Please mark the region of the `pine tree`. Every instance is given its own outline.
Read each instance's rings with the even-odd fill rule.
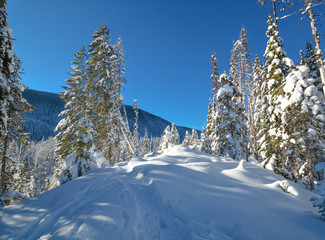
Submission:
[[[14,64],[13,71],[10,76],[7,80],[7,84],[10,90],[9,93],[11,98],[6,107],[6,113],[8,117],[7,124],[7,131],[4,137],[3,145],[1,146],[2,150],[2,162],[7,164],[3,165],[5,173],[4,187],[5,193],[13,184],[13,175],[16,174],[14,170],[20,171],[24,167],[22,162],[21,164],[18,159],[15,160],[11,157],[9,157],[8,152],[10,147],[10,143],[14,141],[18,146],[25,145],[29,143],[28,133],[26,133],[23,126],[24,120],[23,113],[34,111],[34,108],[22,97],[22,93],[25,89],[25,85],[21,81],[21,75],[23,74],[22,63],[16,54],[13,54]],[[21,179],[24,177],[20,174]],[[11,174],[9,169],[12,169]]]
[[[279,32],[277,27],[270,16],[268,22],[268,29],[266,34],[269,38],[264,56],[266,58],[265,67],[266,74],[265,78],[267,91],[267,112],[263,112],[263,118],[262,122],[264,123],[263,130],[265,134],[262,144],[261,154],[264,159],[264,166],[272,169],[276,172],[281,173],[282,166],[283,150],[282,152],[284,141],[283,136],[283,128],[281,119],[282,115],[280,104],[284,96],[283,87],[285,80],[285,78],[289,71],[289,67],[287,63],[291,61],[286,56],[286,54],[282,47],[282,40],[279,36]]]
[[[168,149],[171,145],[171,135],[170,126],[168,125],[163,132],[160,140],[159,148],[160,150],[164,150]]]
[[[180,142],[180,136],[176,127],[174,123],[175,122],[172,122],[171,129],[171,144],[176,145],[178,145]]]
[[[112,164],[120,161],[121,147],[125,147],[127,144],[121,144],[126,136],[122,133],[125,126],[120,111],[122,103],[121,89],[125,83],[125,81],[122,77],[123,73],[122,68],[123,63],[121,60],[122,54],[115,52],[117,48],[110,44],[109,31],[106,25],[102,25],[92,36],[94,40],[90,45],[89,54],[90,58],[88,62],[87,77],[88,75],[88,84],[87,91],[90,96],[91,109],[93,110],[92,117],[92,121],[95,126],[95,136],[97,140],[96,144],[98,149],[101,150],[105,158]]]
[[[220,87],[219,76],[217,60],[215,52],[213,52],[211,56],[211,60],[212,66],[211,75],[212,89],[212,93],[214,93],[214,94],[218,91]]]
[[[207,121],[207,125],[206,129],[207,133],[206,133],[209,139],[210,144],[211,146],[211,150],[213,154],[217,154],[217,150],[216,135],[215,131],[216,127],[215,117],[216,107],[216,95],[213,96],[213,100],[212,102],[210,97],[209,101],[208,112]]]
[[[265,80],[264,73],[259,57],[256,55],[253,65],[253,72],[252,70],[253,78],[252,76],[253,82],[253,92],[252,94],[254,110],[254,121],[256,142],[254,146],[256,146],[256,154],[255,156],[260,162],[262,157],[261,154],[265,152],[265,142],[266,132],[269,125],[268,110],[269,103],[267,97],[268,93],[267,84]]]
[[[191,137],[190,139],[191,147],[192,145],[194,150],[199,150],[200,146],[199,146],[200,144],[199,137],[197,132],[195,128],[193,126]]]
[[[72,64],[71,68],[73,72],[69,74],[71,76],[66,82],[68,86],[62,87],[66,90],[59,95],[66,103],[65,110],[61,112],[59,116],[64,118],[59,123],[55,129],[59,132],[55,138],[57,142],[58,163],[67,159],[66,167],[61,176],[62,184],[74,178],[82,175],[91,169],[91,155],[90,151],[94,144],[94,126],[91,121],[91,110],[88,101],[89,96],[86,91],[87,79],[87,66],[86,62],[88,57],[85,49],[83,46],[79,51],[74,54],[75,58]]]
[[[185,134],[185,136],[182,143],[183,145],[190,146],[191,142],[191,137],[188,131],[186,131]]]
[[[138,101],[135,99],[133,103],[133,109],[135,114],[135,118],[133,134],[133,142],[134,150],[136,155],[139,155],[140,151],[139,135],[138,128],[138,120],[139,116],[138,105]]]
[[[221,74],[220,78],[222,85],[221,89],[217,92],[217,103],[216,120],[217,126],[216,131],[218,147],[218,155],[223,156],[228,156],[236,160],[247,159],[248,155],[246,146],[247,146],[248,137],[247,136],[247,129],[242,119],[245,119],[244,110],[241,104],[242,103],[237,101],[240,97],[240,93],[233,85],[231,77],[225,74]]]
[[[8,128],[8,118],[6,108],[8,103],[11,98],[10,93],[10,89],[6,81],[11,75],[13,71],[13,59],[12,54],[13,46],[12,42],[13,38],[10,26],[8,24],[6,9],[6,0],[1,0],[0,3],[0,139],[2,143],[4,143],[4,139],[7,134]],[[1,165],[0,193],[0,196],[6,192],[6,183],[5,185],[6,177],[6,154],[2,152],[1,156],[0,156],[2,160]]]
[[[201,133],[200,143],[201,147],[200,146],[200,151],[210,154],[212,153],[211,146],[211,141],[207,133],[207,129],[206,129],[205,125],[203,125]]]
[[[140,150],[141,154],[141,156],[145,156],[143,155],[150,153],[150,140],[149,140],[147,128],[145,128],[145,132],[144,137],[143,136],[140,140],[141,146]]]
[[[309,67],[303,65],[288,75],[286,79],[286,83],[283,89],[286,93],[286,97],[282,103],[282,108],[284,113],[284,133],[289,136],[286,143],[286,157],[282,167],[289,173],[287,177],[292,179],[298,177],[299,171],[302,176],[309,179],[308,184],[311,190],[314,190],[315,166],[320,162],[325,162],[325,116],[325,103],[321,88],[318,89],[316,79],[311,78]]]

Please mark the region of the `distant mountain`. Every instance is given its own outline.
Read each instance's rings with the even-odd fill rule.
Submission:
[[[37,109],[31,113],[24,114],[26,121],[27,121],[25,125],[27,132],[31,132],[31,140],[38,141],[42,140],[42,138],[47,139],[48,137],[55,136],[54,130],[57,124],[61,120],[58,116],[60,112],[64,109],[65,102],[61,99],[58,94],[27,89],[23,92],[23,97],[31,104]],[[138,122],[140,135],[143,136],[146,128],[147,128],[149,136],[160,137],[162,133],[166,126],[171,124],[171,122],[149,113],[140,109],[139,110],[139,118]],[[133,130],[135,116],[134,112],[131,106],[126,105],[126,109],[131,130],[132,132]],[[177,128],[182,140],[186,131],[192,132],[190,128],[177,126]]]

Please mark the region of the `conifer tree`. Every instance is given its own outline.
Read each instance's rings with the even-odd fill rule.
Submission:
[[[218,91],[220,87],[219,76],[217,60],[215,52],[213,52],[211,56],[211,60],[212,66],[211,75],[212,89],[212,93],[214,93],[214,94]]]
[[[263,146],[261,154],[264,159],[264,167],[268,166],[276,172],[280,172],[282,168],[283,148],[284,140],[282,135],[283,133],[282,119],[281,100],[284,97],[283,86],[285,78],[289,71],[289,67],[287,63],[290,62],[288,58],[286,58],[286,54],[282,47],[282,40],[279,36],[279,32],[277,27],[270,16],[268,22],[268,29],[266,34],[269,38],[264,56],[266,58],[265,67],[266,75],[265,79],[267,86],[266,85],[268,96],[267,94],[268,105],[267,109],[268,113],[263,113],[263,122],[266,123],[264,130],[265,135],[262,144]]]
[[[266,133],[266,129],[269,123],[268,113],[267,110],[268,106],[268,101],[267,97],[268,91],[262,68],[260,58],[256,55],[253,65],[252,77],[253,83],[253,88],[252,95],[254,110],[254,123],[255,135],[253,135],[253,138],[255,150],[255,157],[257,160],[261,160],[260,152],[264,152],[264,147],[263,143],[265,138]]]
[[[162,150],[168,149],[171,145],[171,135],[170,126],[168,125],[163,132],[160,140],[159,149]]]
[[[140,149],[139,137],[138,126],[139,111],[138,110],[138,101],[135,99],[133,103],[133,109],[135,114],[135,118],[133,134],[133,142],[134,150],[136,155],[139,155]]]
[[[211,150],[213,154],[217,154],[216,131],[215,133],[216,125],[215,119],[216,105],[216,95],[213,96],[213,100],[212,102],[210,97],[209,101],[208,112],[207,121],[207,125],[206,129],[207,133],[206,133],[209,139],[210,144],[211,146]]]
[[[226,74],[222,74],[220,78],[222,86],[217,94],[217,103],[216,120],[217,126],[216,130],[218,149],[218,155],[223,156],[228,156],[236,160],[247,159],[247,143],[248,139],[247,134],[247,129],[242,119],[245,119],[244,110],[241,104],[242,103],[237,101],[240,97],[240,93],[233,85],[231,77]]]
[[[141,141],[140,140],[141,144],[141,148],[140,153],[141,151],[141,156],[145,156],[144,155],[149,153],[150,151],[150,140],[149,140],[147,128],[145,128],[145,132],[144,137],[143,137],[140,139]]]
[[[9,186],[13,186],[13,175],[17,173],[13,170],[21,171],[24,166],[23,163],[19,162],[19,159],[14,160],[12,157],[9,157],[9,148],[11,142],[15,142],[19,147],[23,145],[27,145],[29,141],[28,133],[26,133],[23,126],[24,120],[23,113],[34,111],[34,108],[23,98],[22,93],[25,89],[25,85],[21,81],[21,75],[23,74],[22,63],[16,54],[13,54],[14,63],[12,72],[10,76],[7,80],[7,84],[11,98],[8,102],[6,108],[6,113],[8,117],[7,122],[7,130],[4,136],[3,141],[3,145],[1,146],[2,152],[2,161],[5,173],[4,175],[5,179],[3,183],[4,191],[5,193],[7,191]],[[24,181],[23,177],[24,176],[20,175],[22,181]],[[11,174],[9,169],[12,169]],[[17,184],[17,189],[19,188]]]
[[[211,141],[208,135],[207,134],[207,130],[205,126],[206,125],[203,125],[201,133],[200,144],[201,144],[200,151],[210,154],[212,153],[211,146]]]
[[[188,146],[190,146],[191,142],[191,136],[187,130],[185,133],[185,134],[182,144]]]
[[[65,91],[59,95],[66,103],[65,110],[61,112],[59,116],[63,118],[57,126],[55,130],[59,132],[55,138],[57,142],[57,150],[56,150],[58,157],[57,161],[61,162],[67,159],[66,167],[61,176],[62,184],[74,178],[82,175],[91,169],[91,155],[90,151],[94,144],[94,126],[91,120],[91,111],[88,99],[89,97],[86,91],[87,79],[87,66],[86,62],[88,57],[85,49],[83,46],[79,51],[74,54],[75,58],[72,64],[71,68],[73,72],[69,74],[71,77],[66,81],[67,85],[63,87]]]
[[[6,79],[10,78],[13,71],[13,59],[12,54],[13,46],[12,42],[13,38],[10,26],[8,24],[6,9],[7,0],[1,0],[0,3],[0,139],[3,144],[3,142],[8,130],[8,118],[6,108],[8,103],[11,98],[10,93],[10,89],[7,84]],[[5,154],[1,153],[1,168],[0,191],[0,199],[1,197],[1,192],[3,195],[6,190],[5,182],[6,180],[6,171],[5,173],[6,165],[6,161]]]
[[[93,110],[92,121],[95,125],[95,135],[97,142],[97,148],[102,151],[105,158],[112,164],[120,161],[121,147],[127,146],[121,143],[123,140],[123,129],[125,128],[122,116],[120,111],[122,103],[121,89],[125,83],[124,79],[122,77],[123,71],[121,71],[122,62],[121,61],[121,54],[115,52],[116,48],[109,43],[109,30],[106,25],[101,25],[100,27],[92,36],[94,40],[90,45],[89,54],[90,58],[88,62],[87,77],[88,75],[88,84],[87,91],[90,96],[91,109]]]
[[[198,134],[195,128],[193,126],[191,137],[190,143],[191,141],[191,147],[192,145],[194,150],[199,150],[200,146],[199,148],[200,143]]]
[[[171,143],[174,145],[178,145],[180,141],[180,136],[176,127],[174,123],[175,122],[172,122],[171,129]]]
[[[307,183],[312,191],[314,188],[314,179],[318,180],[315,171],[315,166],[320,162],[325,162],[325,101],[322,93],[322,89],[318,89],[316,79],[311,78],[310,71],[308,67],[304,65],[298,67],[298,69],[292,72],[287,76],[285,85],[283,89],[286,93],[286,97],[282,103],[282,107],[284,114],[284,131],[289,137],[286,143],[286,157],[283,166],[288,173],[288,178],[297,178],[299,173],[304,177],[308,179]]]

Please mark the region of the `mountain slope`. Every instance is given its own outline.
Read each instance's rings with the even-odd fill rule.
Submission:
[[[290,182],[289,193],[282,192],[280,185],[286,182],[283,178],[252,163],[240,162],[196,152],[179,144],[160,156],[143,159],[134,159],[127,163],[121,163],[116,166],[104,169],[97,169],[86,175],[48,192],[0,210],[0,239],[188,239],[291,239],[323,239],[325,235],[325,225],[319,218],[309,199],[315,195]]]
[[[31,133],[31,140],[38,141],[42,140],[42,138],[47,139],[47,138],[55,135],[54,130],[56,126],[60,119],[58,116],[60,112],[64,109],[65,102],[61,99],[60,99],[58,94],[39,91],[35,90],[27,89],[23,92],[23,97],[31,104],[37,109],[31,113],[24,114],[26,121],[25,127],[27,132]],[[171,124],[170,122],[140,109],[139,110],[139,118],[138,123],[140,136],[144,136],[145,128],[147,128],[149,136],[160,137],[166,126]],[[126,105],[126,109],[128,117],[130,128],[132,132],[133,130],[135,114],[131,106]],[[181,127],[177,127],[182,140],[184,136],[186,131],[191,131],[191,129],[185,127]]]

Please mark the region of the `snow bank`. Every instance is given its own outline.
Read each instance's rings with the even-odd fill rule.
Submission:
[[[194,151],[180,144],[158,156],[145,159],[135,158],[127,163],[123,163],[103,169],[97,169],[85,176],[76,179],[50,191],[0,210],[0,239],[166,239],[307,239],[323,239],[325,235],[324,222],[320,220],[317,210],[308,199],[318,196],[289,182],[299,195],[282,191],[278,186],[284,179],[270,171],[264,169],[256,164],[234,161],[228,158],[221,158]]]

